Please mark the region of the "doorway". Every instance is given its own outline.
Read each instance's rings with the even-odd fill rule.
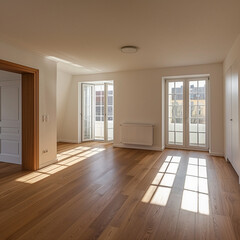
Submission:
[[[113,141],[113,131],[114,109],[114,91],[113,82],[108,81],[106,82],[100,82],[82,83],[81,87],[82,101],[82,141],[95,141],[93,140],[109,142],[107,141]]]
[[[0,161],[5,163],[22,164],[22,160],[21,149],[22,151],[21,142],[21,133],[22,129],[21,124],[21,74],[12,73],[5,71],[0,70],[0,128],[1,132],[0,137]]]
[[[204,78],[175,79],[167,79],[166,82],[166,144],[167,147],[181,148],[201,150],[208,150],[208,78]]]
[[[0,70],[21,74],[22,82],[21,90],[22,114],[21,120],[22,130],[22,139],[21,137],[22,145],[22,155],[22,168],[28,170],[37,170],[39,167],[39,70],[25,66],[3,60],[0,60]],[[2,130],[2,122],[1,120],[0,130]]]

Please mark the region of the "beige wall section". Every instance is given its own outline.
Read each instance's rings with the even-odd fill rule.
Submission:
[[[168,76],[192,75],[203,74],[210,74],[210,102],[211,116],[210,123],[211,127],[210,132],[210,153],[217,155],[223,155],[223,136],[224,138],[223,129],[223,87],[222,64],[210,64],[208,65],[203,65],[172,68],[166,68],[150,70],[144,70],[123,72],[87,75],[73,76],[73,86],[74,84],[76,89],[78,82],[85,81],[114,80],[114,95],[115,113],[114,145],[120,145],[120,124],[125,122],[144,123],[150,123],[155,125],[154,132],[154,145],[151,149],[162,149],[164,143],[162,137],[162,122],[163,118],[162,111],[162,78]],[[78,111],[77,100],[72,106],[74,110],[72,111]],[[78,126],[76,122],[72,127],[76,130]]]
[[[20,64],[39,69],[39,133],[39,163],[40,167],[47,165],[52,162],[56,161],[56,152],[57,154],[56,143],[57,139],[56,138],[57,134],[56,121],[56,64],[42,56],[36,54],[8,44],[6,43],[0,42],[0,58],[4,60]],[[45,114],[49,115],[49,122],[42,122],[42,115]],[[47,149],[49,151],[44,154],[42,153],[43,149]]]
[[[72,83],[72,75],[68,74],[59,70],[57,72],[57,140],[60,141],[71,141],[71,138],[68,137],[69,126],[68,109],[69,97],[71,96],[70,91]]]

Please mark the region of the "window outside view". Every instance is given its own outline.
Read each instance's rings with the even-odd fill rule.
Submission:
[[[189,137],[189,146],[206,146],[206,80],[199,80],[195,81],[187,81],[189,89],[188,94],[189,106],[186,106],[186,111],[188,111],[189,122],[188,127]],[[184,120],[183,115],[185,101],[184,103],[184,81],[177,81],[175,82],[168,82],[168,143],[170,144],[183,145]]]

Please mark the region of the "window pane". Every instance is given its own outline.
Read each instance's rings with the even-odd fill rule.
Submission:
[[[169,118],[168,127],[169,132],[170,131],[174,131],[174,120],[171,118]]]
[[[176,143],[178,144],[182,144],[183,142],[183,133],[181,132],[176,132]]]
[[[170,143],[174,143],[174,132],[169,132],[168,137],[169,144]]]
[[[204,118],[206,115],[206,107],[204,106],[198,106],[198,113],[199,117]]]
[[[175,91],[174,86],[174,82],[169,82],[168,85],[168,94],[174,94],[175,93],[174,89]]]
[[[175,96],[173,95],[168,95],[168,105],[174,105],[175,101]]]
[[[206,144],[205,137],[206,137],[205,133],[199,133],[199,144],[204,145]]]
[[[174,117],[178,118],[182,118],[183,116],[183,105],[175,105],[173,109],[174,113]]]
[[[198,87],[197,81],[190,81],[189,84],[189,92],[192,93],[194,92],[195,94],[197,91],[197,85]]]
[[[197,132],[198,128],[197,130],[198,123],[197,125],[197,119],[190,119],[189,123],[190,121],[189,131],[192,132]]]
[[[176,82],[175,85],[175,93],[178,94],[183,94],[183,82]]]
[[[168,117],[172,117],[170,118],[174,117],[173,111],[173,107],[171,106],[169,106],[168,109]]]
[[[175,126],[175,130],[178,131],[183,131],[183,118],[176,118],[175,121],[176,122]]]
[[[203,81],[198,81],[198,92],[203,92],[204,93],[205,92],[205,88],[206,82],[205,80],[201,80]]]
[[[198,117],[198,106],[190,106],[189,109],[189,116],[190,118],[194,118]]]
[[[199,123],[198,126],[198,132],[204,132],[205,134],[206,130],[206,125],[204,124]]]
[[[190,133],[190,138],[189,143],[192,144],[196,145],[197,143],[197,133]]]

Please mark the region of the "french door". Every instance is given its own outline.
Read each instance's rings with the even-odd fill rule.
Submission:
[[[208,78],[195,78],[193,79],[175,79],[166,81],[166,147],[173,147],[193,149],[208,149],[208,89],[207,87],[208,83]]]
[[[95,136],[94,121],[95,100],[94,102],[95,96],[95,92],[94,85],[92,84],[87,84],[83,83],[82,86],[82,141],[89,141],[94,140]]]
[[[100,140],[109,141],[113,141],[113,123],[114,113],[113,115],[114,109],[113,84],[109,83],[104,83],[100,84],[96,82],[96,84],[92,84],[84,83],[82,85],[82,141]]]

